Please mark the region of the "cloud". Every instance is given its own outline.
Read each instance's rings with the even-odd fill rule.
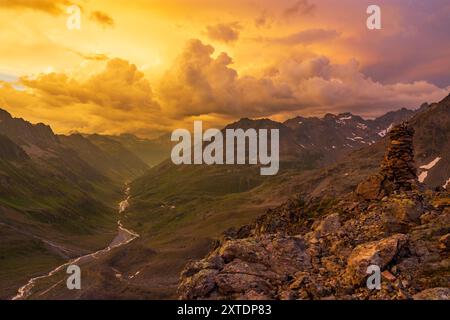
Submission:
[[[310,29],[291,34],[287,36],[269,39],[265,39],[267,41],[283,45],[288,45],[290,46],[300,44],[305,44],[305,45],[314,43],[319,42],[330,41],[338,38],[340,34],[336,30],[314,29]]]
[[[232,67],[232,59],[224,52],[213,58],[214,48],[197,40],[191,40],[177,60],[163,78],[158,89],[158,95],[162,105],[175,117],[182,117],[211,114],[240,117],[255,117],[270,116],[282,113],[322,114],[328,112],[352,111],[367,116],[379,115],[386,111],[403,107],[415,107],[426,101],[436,101],[448,94],[448,90],[440,88],[424,81],[407,83],[384,84],[372,80],[363,74],[357,61],[351,60],[345,64],[333,64],[327,57],[319,56],[307,59],[288,58],[280,61],[270,69],[273,71],[261,77],[241,76]]]
[[[62,13],[65,11],[60,7],[71,5],[71,2],[64,0],[38,0],[40,1],[32,0],[0,0],[0,7],[14,9],[30,9],[45,12],[50,14],[57,15]]]
[[[283,16],[285,17],[289,17],[297,15],[304,15],[312,13],[315,9],[317,7],[313,4],[309,3],[309,1],[307,0],[297,0],[293,5],[286,8],[283,12]]]
[[[207,26],[206,31],[207,36],[212,40],[218,41],[220,42],[229,43],[237,41],[239,37],[241,26],[236,22],[234,22],[225,24],[221,23],[211,26]]]
[[[0,83],[0,107],[6,109],[15,115],[20,116],[35,122],[47,122],[58,132],[67,133],[72,131],[113,134],[128,132],[149,136],[164,132],[173,124],[169,119],[161,116],[159,104],[155,101],[153,92],[149,82],[135,66],[127,61],[120,59],[113,59],[108,61],[102,71],[91,75],[81,81],[63,73],[42,74],[33,78],[29,77],[23,78],[19,82],[23,89],[18,91],[13,85],[5,82]]]
[[[58,15],[65,14],[67,7],[77,3],[67,0],[0,0],[0,8],[13,9],[29,9],[37,11],[43,12],[54,15]],[[90,20],[100,24],[106,27],[112,27],[116,24],[113,18],[103,11],[96,10],[91,12],[90,17],[89,15]]]
[[[112,27],[116,24],[115,23],[112,17],[111,17],[107,14],[101,11],[93,11],[91,14],[90,19],[106,27]]]
[[[45,99],[49,99],[56,98],[54,102],[58,105],[57,100],[61,103],[93,103],[106,108],[112,108],[126,110],[130,110],[138,108],[153,110],[158,108],[157,104],[153,99],[153,93],[150,85],[143,73],[137,70],[136,66],[124,60],[116,59],[109,60],[103,72],[93,75],[85,81],[78,81],[69,77],[65,74],[59,73],[42,74],[35,78],[22,78],[21,82],[29,88],[33,89]]]
[[[270,27],[272,24],[274,19],[272,18],[274,17],[269,16],[266,11],[262,11],[260,15],[255,18],[254,22],[256,27],[260,28],[265,27]]]
[[[233,59],[226,53],[215,54],[213,47],[194,38],[185,45],[178,57],[161,78],[155,78],[152,84],[135,65],[123,59],[98,60],[90,62],[104,66],[100,71],[79,78],[63,73],[41,74],[35,77],[23,77],[16,83],[0,82],[0,105],[17,116],[21,116],[32,121],[50,123],[57,132],[68,132],[76,130],[80,132],[113,134],[129,132],[145,136],[150,136],[179,127],[190,127],[192,120],[199,117],[219,127],[239,117],[291,117],[297,115],[322,115],[328,112],[335,113],[349,111],[368,117],[380,115],[387,111],[404,107],[416,107],[425,102],[438,101],[447,95],[450,88],[443,89],[425,81],[386,83],[375,81],[363,73],[357,60],[353,59],[341,64],[334,63],[326,56],[292,55],[278,60],[269,67],[270,72],[261,72],[261,76],[240,75],[233,66]],[[73,70],[73,74],[87,74],[82,70]]]
[[[101,53],[89,53],[85,54],[80,52],[74,51],[75,53],[81,57],[86,60],[97,61],[105,61],[110,59],[107,54]]]

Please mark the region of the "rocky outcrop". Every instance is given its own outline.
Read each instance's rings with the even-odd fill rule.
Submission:
[[[187,265],[182,275],[184,279],[180,286],[181,299],[208,298],[249,299],[258,298],[273,299],[277,297],[275,293],[278,287],[285,285],[293,278],[297,271],[310,268],[311,264],[310,256],[306,250],[306,243],[301,237],[283,237],[272,235],[267,235],[259,237],[226,241],[206,259],[199,262],[194,262]]]
[[[423,192],[417,187],[412,155],[412,131],[405,124],[391,130],[389,145],[378,175],[371,177],[354,192],[339,199],[294,199],[258,218],[253,224],[228,232],[205,259],[188,264],[181,275],[179,289],[180,298],[185,299],[433,299],[444,299],[450,286],[450,253],[448,249],[448,233],[450,229],[450,194],[444,190]],[[369,267],[375,265],[380,269],[382,282],[380,289],[369,289],[366,284]]]

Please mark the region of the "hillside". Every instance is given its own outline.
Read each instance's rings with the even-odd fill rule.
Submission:
[[[363,299],[448,299],[450,295],[450,233],[450,195],[447,191],[437,192],[426,191],[417,179],[412,140],[414,128],[401,125],[390,131],[390,141],[378,173],[361,182],[355,192],[348,194],[327,207],[320,207],[318,202],[299,198],[268,212],[249,225],[228,233],[203,260],[189,263],[181,274],[179,293],[181,299],[280,299],[284,300],[307,299]],[[382,271],[382,281],[379,290],[372,290],[366,286],[367,270],[374,265]]]
[[[78,293],[69,293],[56,289],[43,298],[62,297],[70,299],[89,298],[117,298],[164,299],[176,297],[179,274],[188,260],[202,258],[210,249],[216,238],[225,230],[233,227],[237,229],[253,220],[269,209],[277,206],[298,194],[310,194],[311,198],[322,197],[314,206],[321,211],[335,202],[334,198],[352,188],[368,174],[376,170],[379,162],[378,153],[382,158],[384,147],[384,138],[393,121],[401,121],[414,115],[414,111],[400,110],[380,118],[379,123],[373,124],[375,120],[367,120],[351,115],[351,119],[339,120],[344,117],[349,118],[349,114],[312,119],[311,122],[323,122],[323,127],[328,128],[331,140],[363,133],[355,129],[371,132],[362,142],[349,139],[345,151],[339,154],[327,145],[317,136],[313,143],[323,144],[318,153],[313,145],[302,147],[297,143],[298,137],[294,136],[295,129],[300,137],[309,134],[314,138],[314,127],[294,129],[285,124],[265,119],[260,120],[242,119],[223,128],[281,128],[281,172],[273,177],[260,177],[258,167],[252,166],[175,166],[168,160],[153,168],[146,174],[131,183],[131,206],[124,216],[125,224],[141,236],[129,245],[114,252],[111,257],[104,258],[83,267],[91,285],[88,290]],[[339,158],[340,162],[323,167],[326,162]],[[373,144],[371,138],[379,141]]]
[[[103,175],[119,183],[136,178],[146,172],[149,168],[143,161],[117,141],[109,138],[98,135],[94,135],[86,137],[79,134],[74,134],[67,136],[60,135],[58,137],[62,144],[77,152],[81,159]]]
[[[258,166],[175,166],[168,159],[141,175],[143,162],[148,163],[150,151],[144,147],[148,141],[131,136],[56,136],[66,151],[71,150],[82,163],[88,164],[94,174],[89,179],[96,176],[103,181],[114,181],[114,177],[139,177],[131,183],[131,206],[123,215],[122,221],[127,227],[137,232],[141,236],[125,247],[116,249],[109,255],[83,265],[84,281],[90,285],[81,292],[69,292],[55,283],[59,277],[40,284],[37,293],[45,292],[51,285],[52,291],[42,295],[30,296],[37,299],[54,298],[79,299],[119,298],[163,299],[176,297],[179,275],[188,261],[201,259],[208,253],[218,237],[226,230],[225,238],[246,237],[251,228],[240,228],[264,214],[286,212],[290,217],[292,211],[309,212],[307,228],[319,216],[324,215],[368,176],[376,173],[384,154],[387,141],[386,136],[395,123],[408,119],[416,131],[414,143],[418,168],[444,154],[440,149],[445,147],[447,123],[444,116],[449,113],[447,100],[438,104],[424,105],[417,112],[403,109],[372,120],[365,120],[352,114],[328,115],[322,118],[297,118],[281,123],[265,119],[258,120],[242,119],[223,128],[279,128],[281,132],[281,169],[278,175],[271,177],[260,176]],[[428,170],[429,176],[424,182],[429,187],[440,185],[443,178],[450,176],[445,166],[440,166],[445,157]],[[429,126],[443,127],[434,129],[437,133],[426,139],[419,138]],[[430,145],[430,138],[436,146],[426,157],[420,156]],[[294,199],[279,209],[272,210],[290,199]],[[156,145],[164,146],[164,141],[160,140]],[[436,180],[431,179],[434,175],[442,177]],[[128,163],[119,159],[132,159]],[[336,146],[342,142],[342,150]]]
[[[121,155],[101,149],[83,138],[56,136],[51,128],[43,124],[32,124],[22,119],[14,118],[6,111],[0,109],[0,270],[0,298],[6,298],[12,294],[32,276],[41,274],[69,257],[73,257],[105,246],[116,233],[116,203],[120,200],[123,182],[142,173],[149,168],[129,152]],[[117,147],[118,153],[123,150]]]

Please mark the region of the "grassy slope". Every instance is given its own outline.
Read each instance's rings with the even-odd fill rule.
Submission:
[[[74,172],[66,172],[56,171],[51,167],[60,165],[60,161],[47,160],[45,169],[34,162],[14,163],[0,160],[0,175],[7,178],[6,183],[0,189],[0,235],[1,242],[0,259],[0,298],[8,298],[33,275],[39,275],[49,270],[70,256],[81,254],[97,248],[102,248],[115,235],[116,209],[112,206],[119,198],[119,189],[111,185],[105,180],[84,181],[78,176],[79,180],[70,178]],[[69,250],[69,254],[64,254],[45,243],[41,240],[49,240]]]

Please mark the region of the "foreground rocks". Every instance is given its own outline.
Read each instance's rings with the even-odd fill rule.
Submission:
[[[294,199],[276,209],[270,210],[253,223],[238,230],[229,230],[205,259],[189,263],[181,274],[179,289],[180,299],[449,299],[450,277],[450,194],[445,190],[440,192],[420,191],[412,168],[411,147],[412,132],[405,124],[391,131],[391,142],[378,175],[371,177],[353,193],[338,200],[318,199],[314,200]],[[381,289],[370,290],[366,285],[369,267],[376,265],[381,272]]]

